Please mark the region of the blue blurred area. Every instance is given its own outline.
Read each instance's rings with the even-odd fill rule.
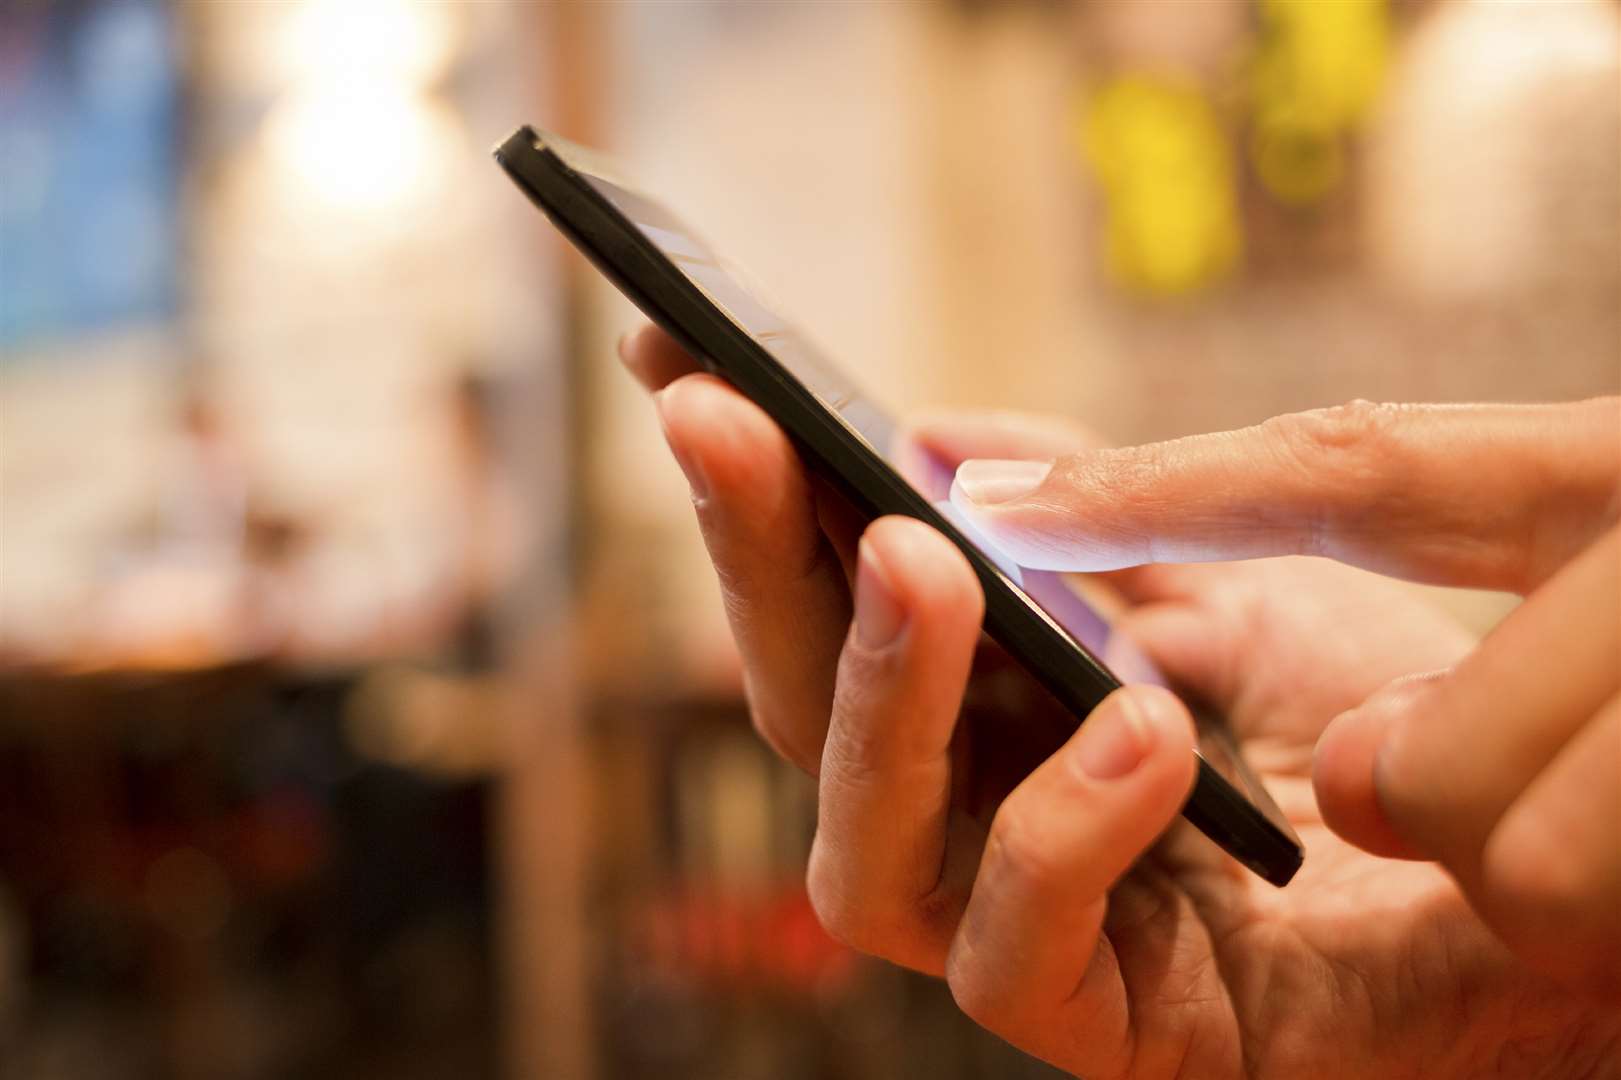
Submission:
[[[178,144],[179,100],[172,14],[154,0],[8,5],[0,12],[0,272],[0,357],[16,354],[17,347],[173,317],[178,299],[180,148]]]

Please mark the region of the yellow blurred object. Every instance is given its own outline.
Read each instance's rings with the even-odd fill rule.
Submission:
[[[1167,295],[1185,294],[1220,279],[1236,265],[1242,248],[1232,158],[1227,139],[1215,110],[1195,85],[1135,74],[1113,80],[1087,99],[1083,122],[1084,150],[1101,182],[1107,202],[1107,260],[1110,271],[1121,282],[1143,291]]]
[[[1268,191],[1284,202],[1301,205],[1319,201],[1342,182],[1345,169],[1345,136],[1366,116],[1378,97],[1389,64],[1390,22],[1387,0],[1262,0],[1261,13],[1265,30],[1251,70],[1254,124],[1249,150],[1257,175]]]
[[[1345,150],[1340,131],[1307,108],[1283,107],[1257,117],[1249,144],[1251,160],[1260,181],[1272,195],[1284,203],[1300,206],[1317,202],[1339,186],[1345,174]]]

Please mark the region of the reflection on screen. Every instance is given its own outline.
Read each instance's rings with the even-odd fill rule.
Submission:
[[[892,419],[878,408],[812,345],[738,281],[717,256],[665,208],[649,198],[582,170],[581,174],[630,221],[715,305],[759,344],[792,376],[932,502],[936,509],[985,554],[1024,595],[1125,682],[1165,682],[1149,661],[1126,638],[1111,633],[1108,623],[1055,572],[1022,569],[975,530],[948,500],[953,471],[943,462],[913,456],[906,468],[896,460],[897,428]]]

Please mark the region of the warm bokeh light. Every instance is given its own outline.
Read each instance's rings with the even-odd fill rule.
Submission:
[[[421,208],[442,190],[454,155],[464,144],[460,123],[444,105],[412,93],[379,89],[357,90],[319,86],[312,91],[296,91],[275,105],[264,125],[265,162],[291,185],[293,196],[315,204],[314,208],[359,215],[397,214]]]
[[[272,104],[262,129],[266,165],[287,183],[291,197],[311,210],[372,217],[420,210],[442,191],[452,158],[464,145],[456,115],[431,93],[458,48],[458,5],[392,0],[307,0],[289,9],[277,31],[264,42],[283,78],[282,93]]]
[[[388,85],[424,88],[443,76],[459,46],[460,5],[419,0],[304,0],[289,7],[277,32],[267,41],[273,68],[288,85],[306,89],[318,83],[358,89]]]

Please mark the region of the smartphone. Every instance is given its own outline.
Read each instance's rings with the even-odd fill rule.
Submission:
[[[1057,574],[1018,567],[973,530],[946,498],[952,474],[942,464],[933,476],[906,478],[891,460],[897,429],[892,419],[724,267],[722,260],[667,207],[626,180],[602,155],[525,125],[495,148],[497,162],[564,235],[624,294],[704,365],[762,407],[789,435],[807,464],[832,481],[862,511],[873,517],[901,513],[924,521],[955,543],[967,557],[984,588],[986,631],[1080,721],[1125,679],[1165,683],[1149,662]],[[1196,708],[1199,718],[1198,778],[1182,815],[1242,864],[1276,886],[1287,884],[1302,863],[1300,839],[1243,761],[1224,724]]]

